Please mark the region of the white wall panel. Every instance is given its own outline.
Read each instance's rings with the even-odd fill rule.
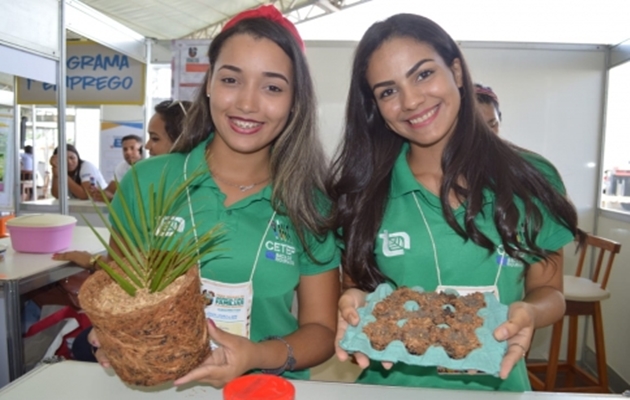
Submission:
[[[146,62],[146,49],[144,36],[132,30],[126,26],[95,10],[77,0],[66,0],[66,28],[80,35],[142,62]]]
[[[630,39],[615,46],[611,49],[610,60],[610,66],[612,67],[621,64],[630,60]]]
[[[564,181],[569,195],[579,212],[581,228],[592,232],[596,199],[599,152],[606,59],[605,51],[596,47],[576,49],[568,45],[566,49],[498,48],[467,47],[464,42],[463,48],[474,79],[493,88],[499,97],[503,118],[500,131],[502,136],[513,143],[536,152],[548,158],[558,169]]]
[[[32,52],[49,57],[59,59],[59,4],[57,0],[20,0],[18,1],[3,1],[1,6],[0,29],[0,43]]]
[[[36,80],[47,83],[54,84],[57,82],[57,61],[36,54],[30,53],[20,49],[6,46],[0,43],[0,72],[8,74]]]

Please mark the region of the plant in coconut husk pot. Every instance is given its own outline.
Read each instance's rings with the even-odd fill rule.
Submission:
[[[175,187],[166,188],[163,178],[156,189],[153,185],[148,188],[146,203],[141,191],[137,174],[132,167],[134,196],[117,196],[118,207],[114,208],[104,197],[110,217],[111,224],[95,205],[95,209],[108,230],[118,252],[88,223],[108,252],[111,262],[98,260],[100,270],[88,278],[82,286],[79,295],[80,304],[90,318],[103,350],[116,373],[124,382],[135,385],[152,386],[181,377],[200,364],[210,355],[209,339],[204,311],[204,300],[200,290],[198,261],[215,250],[221,236],[217,226],[196,239],[193,226],[181,235],[168,234],[180,211],[187,208],[187,188],[197,175],[191,177]],[[139,217],[133,219],[129,202],[131,197]]]

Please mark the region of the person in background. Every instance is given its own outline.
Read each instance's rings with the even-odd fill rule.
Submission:
[[[506,342],[507,350],[501,362],[499,376],[466,373],[442,374],[437,368],[369,360],[365,354],[353,353],[362,371],[359,383],[474,390],[530,391],[524,357],[529,348],[534,330],[552,324],[563,317],[565,309],[563,291],[563,246],[584,235],[577,227],[577,212],[566,196],[564,185],[555,167],[541,156],[510,144],[492,132],[477,109],[474,88],[466,62],[456,42],[436,23],[419,15],[399,14],[371,26],[358,44],[353,62],[342,146],[333,166],[328,186],[333,202],[334,229],[342,239],[345,290],[339,302],[338,341],[344,336],[348,324],[358,325],[358,308],[366,304],[366,295],[382,283],[388,282],[398,287],[421,287],[428,291],[464,288],[491,293],[508,307],[507,321],[494,330],[494,339]],[[342,362],[350,355],[337,345],[337,355]]]
[[[497,135],[499,134],[499,128],[502,116],[500,111],[498,97],[490,87],[475,83],[474,85],[478,106],[483,116],[483,118],[490,127],[493,132]]]
[[[32,181],[33,179],[34,167],[33,149],[31,145],[26,145],[24,149],[23,153],[20,153],[20,164],[21,170],[20,175],[20,179],[22,182],[27,181]],[[33,192],[33,186],[30,187],[22,188],[22,201],[25,201],[31,199]]]
[[[145,146],[151,156],[155,156],[169,153],[182,133],[183,125],[186,115],[191,106],[191,102],[187,101],[170,100],[166,100],[155,106],[155,113],[150,120],[148,127],[149,138]]]
[[[89,199],[89,193],[93,186],[97,185],[102,188],[106,187],[107,183],[98,168],[92,163],[86,160],[81,159],[77,150],[72,144],[66,144],[67,151],[68,191],[70,198],[85,200]],[[58,148],[55,149],[50,159],[50,163],[52,168],[52,183],[51,190],[53,197],[59,198],[59,185],[58,162]]]
[[[114,173],[114,178],[104,190],[102,191],[95,187],[91,188],[90,193],[91,197],[96,201],[104,201],[103,196],[105,196],[111,201],[117,189],[118,184],[122,179],[125,174],[129,171],[134,164],[142,159],[142,139],[136,135],[128,135],[123,137],[121,141],[124,160],[119,163],[115,168]]]
[[[168,154],[147,159],[134,167],[134,173],[125,176],[112,203],[115,210],[120,214],[123,201],[133,203],[135,180],[146,197],[149,188],[160,184],[177,187],[193,176],[194,181],[185,192],[185,205],[176,213],[185,228],[171,234],[175,241],[205,232],[220,223],[225,227],[217,257],[200,263],[201,289],[218,297],[229,295],[243,298],[242,317],[235,319],[223,312],[220,302],[208,301],[206,312],[210,337],[220,346],[197,368],[174,382],[178,386],[195,380],[220,387],[237,377],[256,370],[297,379],[309,379],[309,368],[328,360],[333,353],[339,291],[339,253],[334,236],[325,226],[330,203],[324,193],[325,157],[317,133],[317,108],[314,89],[301,39],[294,25],[271,4],[241,13],[228,22],[212,41],[208,53],[210,66],[187,117],[185,128],[176,147]],[[97,333],[92,329],[88,341],[96,347],[95,356],[102,365],[108,366],[107,355],[99,346]],[[133,210],[131,218],[114,227],[120,231],[128,231],[141,217]],[[297,318],[290,312],[295,293],[299,301]],[[133,208],[147,207],[142,203]]]
[[[20,154],[21,170],[24,172],[33,172],[34,168],[33,151],[33,147],[29,145],[25,146],[24,147],[24,152]]]

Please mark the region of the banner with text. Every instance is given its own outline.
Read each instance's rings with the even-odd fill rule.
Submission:
[[[4,107],[0,106],[0,210],[11,210],[13,206],[13,175],[15,168],[13,158],[13,139],[14,135],[13,126],[13,108]]]
[[[68,42],[66,68],[67,104],[72,105],[132,104],[139,105],[144,105],[145,67],[143,63],[96,43],[90,42]],[[57,104],[56,85],[41,82],[18,77],[17,96],[19,104]]]
[[[172,97],[176,100],[185,100],[192,101],[197,90],[201,85],[209,66],[209,62],[207,53],[211,40],[184,39],[182,40],[172,40],[172,47],[173,56],[172,69],[173,82],[172,93]]]
[[[143,125],[143,121],[101,121],[101,128],[100,151],[100,163],[99,168],[105,179],[109,182],[114,179],[114,171],[117,165],[124,160],[122,150],[122,138],[128,135],[135,135],[140,137],[144,137]]]

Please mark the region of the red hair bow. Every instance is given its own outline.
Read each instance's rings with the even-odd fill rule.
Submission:
[[[305,45],[294,24],[282,15],[274,5],[264,5],[255,9],[244,11],[238,14],[226,23],[222,29],[224,31],[232,27],[242,20],[256,18],[264,18],[277,23],[289,31],[304,52],[305,48]]]

